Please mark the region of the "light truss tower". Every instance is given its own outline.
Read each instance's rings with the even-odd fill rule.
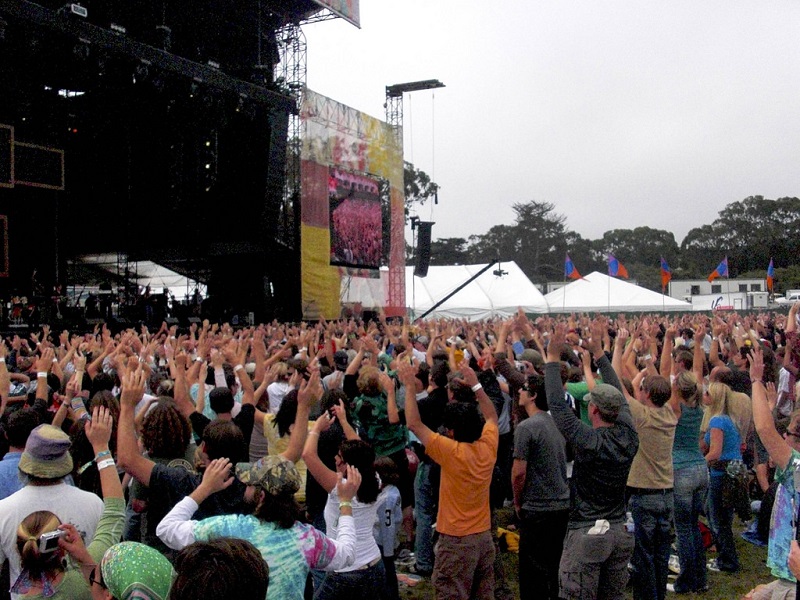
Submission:
[[[280,225],[281,240],[297,249],[299,246],[300,198],[301,186],[300,157],[301,151],[301,124],[300,113],[307,76],[307,45],[305,36],[299,24],[291,23],[275,31],[281,60],[276,64],[275,83],[296,101],[296,109],[289,117],[287,149],[286,179]]]
[[[403,93],[446,87],[440,81],[433,79],[386,86],[386,101],[385,106],[387,123],[393,128],[399,147],[403,147]],[[405,306],[405,267],[404,260],[399,264],[394,264],[390,261],[388,276],[388,307],[395,307]],[[404,223],[400,222],[397,227],[392,227],[392,236],[399,236],[403,238],[403,248],[405,244],[404,237]]]

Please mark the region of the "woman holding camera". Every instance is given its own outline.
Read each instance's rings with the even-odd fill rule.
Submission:
[[[10,589],[12,593],[25,598],[73,599],[110,598],[116,596],[113,584],[108,581],[103,582],[99,565],[107,550],[120,540],[125,518],[125,506],[122,487],[108,445],[112,429],[112,417],[107,408],[94,408],[92,420],[86,422],[86,433],[95,453],[93,468],[98,468],[104,500],[104,509],[92,542],[88,547],[84,546],[80,532],[71,524],[61,523],[58,516],[48,511],[38,511],[30,514],[20,523],[17,533],[17,545],[20,555],[22,572]],[[159,588],[158,582],[147,582],[149,589],[162,590],[164,599],[169,588],[172,570],[167,560],[162,557],[164,564],[158,563],[154,569],[141,569],[142,575],[147,577],[156,572],[163,583]],[[104,564],[103,575],[107,571]],[[150,596],[155,600],[158,596]]]

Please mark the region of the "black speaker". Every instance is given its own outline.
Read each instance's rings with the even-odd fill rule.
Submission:
[[[416,263],[414,272],[414,276],[423,278],[427,276],[428,269],[430,261],[431,243],[431,232],[434,222],[424,222],[420,221],[417,225],[418,233],[417,242]]]

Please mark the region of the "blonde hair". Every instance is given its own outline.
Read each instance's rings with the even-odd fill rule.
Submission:
[[[360,369],[357,384],[359,392],[364,395],[370,397],[375,397],[381,395],[380,377],[380,372],[376,367],[370,366],[365,366]]]
[[[282,381],[288,381],[289,378],[288,373],[288,364],[282,361],[272,365],[271,370],[277,380]]]
[[[675,378],[675,385],[678,396],[686,405],[693,407],[697,406],[700,395],[697,379],[693,373],[689,371],[683,371]]]
[[[17,531],[17,545],[20,556],[21,566],[29,570],[33,578],[39,578],[43,572],[63,569],[60,556],[58,552],[39,554],[39,536],[45,533],[56,530],[61,523],[58,517],[50,511],[37,511],[28,515],[19,525]]]
[[[721,415],[729,415],[729,403],[730,395],[732,391],[730,387],[725,384],[717,382],[712,382],[708,388],[708,393],[711,398],[711,404],[709,405],[708,412],[709,419],[714,416]]]
[[[752,407],[748,397],[744,394],[737,394],[726,384],[715,382],[709,385],[708,392],[712,402],[707,408],[701,426],[701,431],[707,431],[711,417],[722,415],[726,415],[730,417],[738,432],[742,442],[746,438],[752,421]]]

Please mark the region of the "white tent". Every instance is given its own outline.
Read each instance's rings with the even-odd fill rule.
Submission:
[[[434,318],[464,318],[474,321],[492,317],[503,317],[513,315],[520,306],[527,313],[547,313],[547,303],[541,293],[514,262],[502,262],[501,267],[505,273],[500,278],[492,273],[499,268],[497,264],[482,274],[437,308],[427,317]],[[420,316],[486,266],[487,265],[431,266],[425,278],[413,277],[413,267],[406,267],[406,303],[410,309],[409,314]],[[342,303],[359,303],[365,308],[385,305],[385,282],[389,272],[381,270],[381,279],[342,278]]]
[[[692,311],[692,304],[672,298],[596,271],[586,276],[550,293],[545,296],[551,313],[564,312],[635,312]]]

